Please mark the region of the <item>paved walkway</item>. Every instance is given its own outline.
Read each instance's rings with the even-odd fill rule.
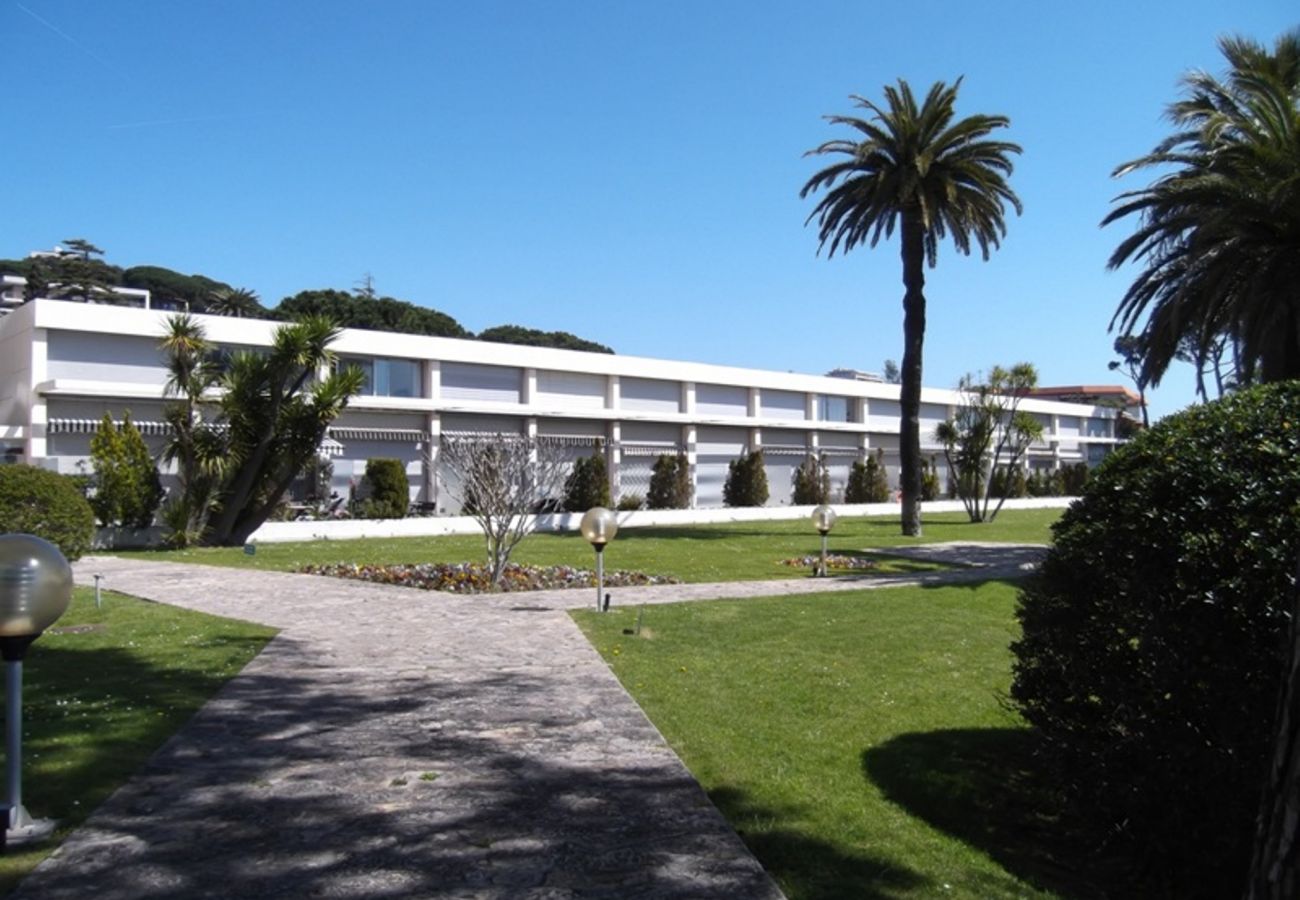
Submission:
[[[308,576],[100,557],[75,566],[79,583],[102,572],[106,588],[175,605],[276,626],[282,633],[23,883],[14,898],[126,900],[149,898],[492,898],[528,900],[571,898],[781,898],[777,889],[563,610],[595,603],[594,590],[434,598],[405,589]],[[977,569],[904,578],[836,578],[613,590],[617,605],[976,580],[1022,574],[1042,548],[1009,547],[988,551],[918,548],[927,558],[980,560]]]

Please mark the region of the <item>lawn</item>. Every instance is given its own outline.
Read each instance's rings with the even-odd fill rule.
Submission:
[[[61,824],[53,840],[32,848],[11,848],[0,860],[0,894],[8,891],[194,714],[225,682],[241,670],[275,633],[272,629],[104,592],[102,609],[95,606],[93,589],[77,588],[69,611],[32,646],[24,665],[24,805],[35,818],[54,818]]]
[[[791,900],[848,898],[1083,896],[1091,893],[1043,836],[1052,832],[1042,813],[1045,792],[1029,773],[1030,733],[1002,701],[1009,687],[1015,586],[992,581],[973,587],[914,588],[645,607],[639,636],[631,634],[638,612],[633,609],[573,613],[580,626]]]
[[[798,577],[807,572],[780,565],[781,560],[819,553],[820,539],[807,521],[797,520],[621,530],[606,551],[606,567],[674,576],[689,583]],[[377,538],[337,541],[261,544],[250,557],[240,548],[202,548],[180,551],[153,551],[140,554],[141,558],[293,571],[307,564],[354,563],[371,565],[482,560],[484,554],[482,537],[477,534],[418,538]],[[1051,525],[1060,517],[1061,509],[1004,510],[993,523],[972,524],[962,512],[926,515],[922,539],[900,536],[897,516],[841,519],[830,535],[828,545],[831,552],[852,553],[867,548],[887,549],[924,543],[954,540],[1049,543]],[[566,565],[589,568],[594,564],[591,548],[577,534],[537,534],[529,535],[513,554],[512,561],[536,565]],[[884,571],[918,568],[917,564],[894,561]]]

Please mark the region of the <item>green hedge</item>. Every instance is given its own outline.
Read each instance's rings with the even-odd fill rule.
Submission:
[[[730,462],[723,492],[725,505],[729,507],[762,507],[769,499],[769,489],[762,450],[756,450]]]
[[[367,460],[365,478],[371,492],[362,506],[362,514],[365,518],[386,519],[405,517],[409,508],[409,481],[402,463],[398,459],[375,458]]]
[[[1055,528],[1055,541],[1038,576],[1021,594],[1012,699],[1044,738],[1045,758],[1061,788],[1071,821],[1092,845],[1125,852],[1141,863],[1124,877],[1138,896],[1238,896],[1246,872],[1283,669],[1282,650],[1300,535],[1300,383],[1258,388],[1166,419],[1106,459]]]
[[[598,444],[592,455],[575,460],[574,467],[564,484],[564,509],[570,512],[583,512],[594,507],[612,507],[607,466],[603,450]]]
[[[95,531],[95,514],[72,478],[46,470],[19,464],[0,465],[0,528],[3,532],[32,534],[54,543],[70,561],[78,559],[90,549]]]
[[[676,454],[661,454],[653,465],[652,475],[646,500],[647,509],[685,509],[690,507],[693,493],[689,465],[686,455],[680,452]]]

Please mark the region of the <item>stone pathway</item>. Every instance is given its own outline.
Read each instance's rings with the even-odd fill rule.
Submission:
[[[595,590],[463,597],[308,576],[99,557],[76,564],[79,583],[101,572],[106,589],[277,627],[282,632],[12,895],[22,900],[184,898],[481,898],[531,900],[570,898],[781,898],[778,890],[563,610],[595,604]],[[617,589],[616,605],[977,580],[1020,574],[1042,548],[1005,548],[971,569],[892,579],[854,577]],[[952,561],[964,551],[923,549],[930,557]]]

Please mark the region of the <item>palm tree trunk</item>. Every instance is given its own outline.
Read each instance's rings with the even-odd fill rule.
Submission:
[[[900,419],[900,486],[902,494],[901,532],[907,536],[920,536],[922,532],[920,512],[921,483],[919,417],[922,380],[922,360],[925,325],[924,266],[924,234],[918,210],[905,210],[902,217],[901,246],[905,291],[904,302],[904,349],[901,366]]]

